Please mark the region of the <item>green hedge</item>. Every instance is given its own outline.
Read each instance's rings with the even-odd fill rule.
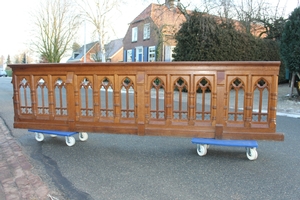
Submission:
[[[5,70],[7,74],[7,76],[12,77],[12,70]]]
[[[218,18],[199,12],[194,12],[185,23],[182,24],[182,28],[176,33],[177,46],[175,47],[173,56],[175,61],[280,61],[279,47],[276,41],[258,38],[252,35],[239,30],[242,27],[235,27],[234,23],[229,21],[222,23],[215,20],[220,18]]]

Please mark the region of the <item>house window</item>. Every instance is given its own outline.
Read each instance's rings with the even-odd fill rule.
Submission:
[[[136,60],[135,58],[136,62],[142,62],[143,60],[143,47],[136,47]]]
[[[96,60],[96,54],[94,53],[90,53],[90,60]]]
[[[150,23],[146,23],[148,24],[144,24],[144,34],[143,39],[145,40],[146,39],[150,39]]]
[[[127,62],[132,62],[132,50],[127,50]]]
[[[73,52],[73,59],[75,59],[79,54],[79,52]]]
[[[173,51],[175,47],[176,46],[165,46],[165,60],[166,62],[170,62],[174,60],[172,59],[174,59],[172,53],[173,55]]]
[[[148,60],[150,62],[154,62],[155,60],[155,46],[151,46],[149,47]]]
[[[132,42],[136,42],[138,39],[138,29],[139,28],[135,27],[133,28],[132,29]]]

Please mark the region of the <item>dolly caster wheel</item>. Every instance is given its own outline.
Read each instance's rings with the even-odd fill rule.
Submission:
[[[207,145],[206,144],[202,145],[203,144],[197,144],[197,152],[199,156],[203,156],[207,154]]]
[[[257,159],[258,155],[256,148],[247,148],[246,153],[247,157],[249,160],[253,160]]]
[[[79,139],[82,141],[86,141],[88,138],[88,134],[85,132],[80,132],[79,135]]]
[[[35,139],[40,142],[44,140],[44,135],[41,133],[36,132],[35,135]]]
[[[73,146],[74,145],[76,140],[75,139],[74,137],[70,136],[66,137],[65,136],[66,144],[69,146]]]

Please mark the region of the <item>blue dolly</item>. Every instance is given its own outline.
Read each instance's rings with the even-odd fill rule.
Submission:
[[[44,140],[44,134],[49,134],[53,137],[60,136],[65,136],[65,140],[67,145],[69,146],[73,146],[74,145],[76,140],[74,140],[76,139],[72,136],[78,133],[79,135],[79,139],[82,141],[86,141],[88,138],[88,134],[85,132],[68,132],[62,131],[46,130],[42,130],[30,129],[27,131],[32,132],[36,133],[35,134],[35,139],[40,142]]]
[[[253,140],[222,140],[210,138],[193,138],[192,141],[192,143],[197,144],[197,152],[199,156],[203,156],[206,155],[209,145],[227,146],[236,147],[245,147],[246,149],[246,153],[247,157],[249,160],[253,160],[257,159],[258,155],[256,148],[258,147],[258,145],[257,141]]]

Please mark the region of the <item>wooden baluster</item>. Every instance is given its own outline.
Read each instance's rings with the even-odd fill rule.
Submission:
[[[68,121],[69,131],[73,131],[75,128],[75,122],[78,121],[79,118],[78,113],[78,93],[77,78],[74,74],[74,72],[67,72],[66,88],[67,98],[67,103]]]
[[[211,118],[212,122],[212,126],[216,126],[217,107],[217,86],[216,82],[217,77],[215,75],[214,80],[216,81],[212,82],[211,99],[212,97],[211,106],[211,113],[212,117]],[[224,97],[227,97],[225,96],[226,92],[226,89],[225,92]]]
[[[245,115],[245,119],[244,126],[249,128],[251,127],[252,115],[252,108],[253,93],[252,91],[254,87],[252,81],[252,76],[249,74],[247,77],[247,82],[245,82],[245,92],[246,98],[245,107],[246,109],[244,113]]]
[[[145,76],[144,86],[145,90],[145,115],[144,113],[145,117],[145,125],[150,123],[149,122],[151,116],[150,112],[151,108],[150,106],[151,104],[151,92],[152,84],[152,80],[149,80],[149,77],[146,73]]]
[[[217,71],[217,93],[216,98],[217,96],[216,114],[216,119],[215,134],[215,138],[218,139],[222,139],[223,130],[224,122],[224,103],[225,101],[224,94],[226,90],[225,87],[225,71]]]
[[[14,107],[14,121],[18,121],[20,114],[21,116],[20,105],[20,89],[19,82],[21,82],[17,79],[19,78],[18,76],[13,74],[12,81],[14,93],[13,97]]]
[[[50,76],[48,73],[48,96],[49,116],[50,120],[54,120],[55,113],[54,102],[54,91],[55,83],[51,74]]]
[[[167,74],[166,89],[166,102],[165,100],[166,106],[166,125],[170,125],[172,123],[173,113],[172,103],[173,101],[172,97],[173,89],[173,83],[171,83],[171,78],[170,74]]]
[[[197,94],[196,93],[196,88],[195,90],[196,84],[195,78],[194,74],[191,74],[190,78],[189,76],[189,85],[190,85],[188,93],[188,98],[189,96],[188,102],[188,106],[189,106],[187,111],[188,113],[188,124],[192,126],[195,124],[195,118],[196,120],[195,113],[195,109],[196,107],[195,102],[196,102],[195,98]]]
[[[99,96],[100,98],[100,84],[98,78],[98,76],[94,74],[93,77],[93,105],[94,103],[93,108],[93,114],[94,122],[95,122],[99,121],[101,113],[100,112],[100,104],[99,106],[100,101]]]
[[[29,86],[30,90],[30,94],[26,94],[26,96],[29,95],[31,99],[31,110],[34,117],[35,119],[37,116],[37,99],[36,90],[37,86],[35,82],[34,81],[34,77],[32,74],[30,77],[30,83],[29,81],[30,88]],[[27,97],[26,99],[26,107],[28,107],[29,106],[27,101]]]
[[[121,104],[120,91],[122,83],[120,82],[119,77],[117,74],[114,74],[114,87],[115,85],[114,90],[114,108],[115,106],[114,111],[115,109],[114,117],[115,115],[114,121],[115,123],[119,123],[120,122],[121,114]]]
[[[270,93],[269,91],[270,98],[269,107],[270,111],[269,118],[269,124],[270,128],[272,128],[275,132],[276,130],[276,122],[277,102],[277,98],[278,92],[277,94],[278,88],[278,79],[277,75],[273,75],[272,79],[272,83],[270,83]]]
[[[137,108],[136,112],[138,128],[138,135],[144,135],[145,133],[145,109],[146,111],[145,104],[146,100],[145,99],[145,72],[138,72],[136,77],[137,83],[136,90],[137,100],[136,102]]]

